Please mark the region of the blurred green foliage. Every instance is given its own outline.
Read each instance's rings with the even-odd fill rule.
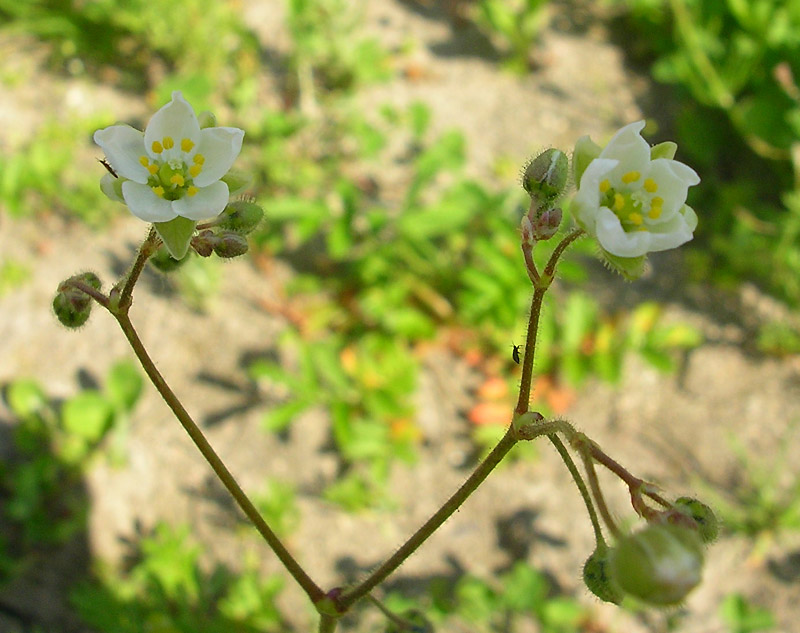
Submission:
[[[530,70],[532,63],[532,50],[537,43],[541,33],[549,21],[549,0],[478,0],[473,11],[475,24],[492,39],[499,42],[507,58],[506,65],[512,70],[519,73],[525,73]]]
[[[744,278],[761,280],[772,292],[796,305],[800,302],[800,92],[800,3],[780,0],[613,0],[613,4],[624,9],[627,51],[651,67],[655,79],[678,87],[678,140],[680,151],[688,154],[688,161],[704,179],[692,201],[703,219],[699,228],[700,239],[710,247],[710,255],[696,256],[696,269],[711,271],[716,278],[734,283]]]
[[[155,61],[166,64],[172,73],[179,76],[203,75],[231,86],[237,78],[236,71],[244,72],[253,66],[258,48],[255,38],[244,25],[235,3],[227,0],[185,0],[179,3],[147,0],[32,0],[25,2],[0,0],[0,17],[8,30],[30,34],[52,43],[52,61],[57,68],[69,60],[78,60],[88,68],[111,65],[126,75],[120,81],[126,87],[143,88],[142,80]]]
[[[742,594],[730,594],[725,598],[720,607],[720,615],[727,625],[730,633],[752,633],[773,630],[776,624],[774,615],[767,609],[751,604]]]
[[[126,420],[138,400],[142,385],[141,375],[128,361],[116,363],[109,371],[102,391],[91,389],[83,390],[59,403],[50,398],[34,379],[19,378],[5,386],[3,394],[6,405],[14,417],[13,434],[14,454],[0,464],[0,495],[3,499],[4,541],[0,550],[0,577],[10,573],[39,547],[63,543],[84,528],[86,507],[85,492],[82,488],[82,475],[106,437],[122,431]]]
[[[168,633],[268,633],[287,631],[284,619],[275,602],[283,587],[283,580],[278,577],[262,578],[253,564],[237,575],[221,565],[207,572],[200,564],[200,547],[191,541],[189,527],[173,528],[160,523],[151,535],[141,540],[133,564],[126,570],[100,572],[94,581],[84,583],[73,590],[70,601],[84,622],[100,633],[140,633],[147,630]]]
[[[420,628],[419,631],[434,631],[447,624],[459,631],[463,627],[476,633],[488,633],[500,630],[521,630],[532,627],[543,633],[575,633],[589,629],[591,616],[576,599],[555,594],[554,588],[544,573],[523,562],[517,562],[511,569],[488,580],[471,575],[466,575],[458,579],[454,586],[444,580],[434,581],[426,598],[418,602],[396,594],[390,594],[385,601],[389,609],[412,620],[416,614],[422,615],[430,628]],[[403,630],[394,624],[386,628],[387,633],[399,633]]]

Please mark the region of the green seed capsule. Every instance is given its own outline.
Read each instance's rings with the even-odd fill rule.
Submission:
[[[655,606],[671,606],[679,604],[701,580],[703,561],[702,542],[695,531],[686,527],[666,524],[651,524],[638,532],[622,538],[612,551],[610,561],[611,577],[622,591],[648,604]]]
[[[675,501],[675,508],[691,517],[695,521],[698,526],[698,533],[702,541],[707,544],[716,540],[719,533],[719,522],[713,510],[707,505],[696,499],[689,497],[681,497]]]
[[[583,568],[583,579],[586,586],[592,593],[603,601],[618,604],[622,602],[624,594],[616,585],[611,577],[610,566],[610,558],[611,550],[607,547],[598,547],[586,561]]]

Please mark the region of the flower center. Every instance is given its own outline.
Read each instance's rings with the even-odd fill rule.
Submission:
[[[624,174],[620,179],[620,184],[614,187],[608,179],[603,180],[599,186],[601,197],[601,205],[611,209],[620,220],[623,228],[626,232],[647,230],[647,220],[656,220],[662,215],[664,199],[656,195],[659,185],[651,178],[647,178],[642,181],[640,172],[632,171]]]
[[[156,141],[152,143],[151,149],[156,158],[152,159],[145,155],[140,156],[139,161],[147,170],[149,175],[147,183],[156,195],[170,201],[179,199],[185,196],[194,196],[199,189],[193,183],[193,179],[199,175],[202,170],[205,159],[201,153],[192,153],[195,146],[194,142],[188,138],[183,138],[180,143],[180,153],[169,152],[169,156],[164,155],[167,150],[171,150],[176,146],[173,137],[166,136],[160,141]]]

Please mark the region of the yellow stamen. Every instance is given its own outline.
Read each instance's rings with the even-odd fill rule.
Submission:
[[[664,202],[663,198],[659,197],[660,196],[656,196],[651,199],[651,205],[657,207],[662,207]]]
[[[139,161],[142,166],[147,167],[149,166],[149,161],[148,157],[143,155],[144,156],[140,156]]]
[[[170,179],[171,184],[176,185],[180,187],[184,186],[184,177],[180,174],[177,173],[172,175]]]
[[[158,196],[163,198],[165,192],[163,187],[161,186],[157,186],[152,188],[152,191]]]
[[[153,153],[158,154],[162,153],[164,149],[162,145],[159,141],[154,141],[152,144],[151,148]]]
[[[610,189],[611,185],[608,179],[604,179],[599,185],[599,189],[601,193],[605,193]]]
[[[614,211],[620,211],[624,208],[625,204],[624,198],[621,193],[616,193],[614,197]]]
[[[663,210],[661,206],[654,206],[653,205],[648,213],[648,217],[652,219],[658,219],[662,213]]]
[[[151,175],[155,175],[158,171],[158,166],[154,164],[151,164],[146,167],[148,171]]]
[[[187,138],[183,138],[181,141],[181,149],[183,152],[187,152],[187,153],[193,149],[195,144],[194,143],[191,139]]]
[[[644,182],[644,188],[647,192],[652,193],[656,192],[658,189],[658,184],[651,178],[647,178]]]
[[[628,220],[632,223],[636,225],[640,225],[643,223],[643,219],[641,214],[639,213],[631,213],[629,216]]]
[[[198,165],[203,165],[205,161],[205,159],[203,155],[198,153],[193,158],[193,162]]]
[[[164,149],[172,149],[174,146],[174,141],[172,137],[166,136],[165,136],[162,141]]]
[[[194,186],[189,186],[186,192],[189,197],[193,196],[198,192],[198,188]]]
[[[198,164],[194,164],[196,165],[192,165],[189,169],[189,173],[193,179],[194,178],[198,176],[197,175],[201,172],[202,168],[202,166]]]
[[[621,179],[623,183],[628,184],[634,182],[640,178],[640,172],[636,171],[631,171],[623,175]]]

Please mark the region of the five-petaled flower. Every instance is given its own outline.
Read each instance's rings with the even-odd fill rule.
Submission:
[[[601,149],[586,136],[577,141],[573,161],[578,190],[570,207],[577,222],[587,233],[595,238],[606,253],[618,258],[638,258],[652,252],[675,248],[692,239],[698,221],[695,212],[686,203],[688,188],[701,182],[694,169],[673,159],[676,148],[675,143],[664,143],[651,148],[640,134],[645,125],[644,120],[627,125],[619,130],[605,148]]]
[[[126,125],[115,125],[96,131],[93,139],[104,151],[108,161],[120,178],[122,200],[134,215],[147,222],[162,223],[181,217],[195,221],[215,217],[224,209],[229,199],[229,186],[221,180],[230,169],[241,149],[244,131],[234,127],[210,127],[202,129],[190,104],[177,91],[172,93],[172,100],[156,112],[143,132]],[[112,174],[105,174],[103,189],[113,198],[117,198],[109,184]]]

